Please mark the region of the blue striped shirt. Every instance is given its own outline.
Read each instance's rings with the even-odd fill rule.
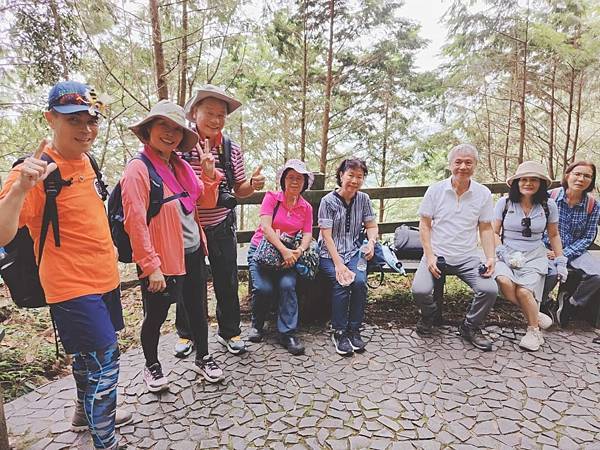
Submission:
[[[320,203],[318,213],[318,223],[320,228],[325,229],[332,229],[332,237],[338,253],[346,264],[356,253],[362,243],[358,241],[359,235],[363,225],[368,222],[374,221],[375,217],[368,194],[359,191],[352,199],[349,204],[335,191],[325,194]],[[320,256],[326,258],[332,258],[326,246],[322,240],[322,235],[319,239],[321,245]]]
[[[592,243],[597,233],[597,228],[600,217],[600,204],[596,201],[591,214],[587,214],[587,203],[588,199],[586,195],[582,201],[571,208],[567,203],[567,199],[565,195],[564,188],[561,188],[555,200],[559,210],[559,233],[563,248],[563,252],[569,262],[583,254],[589,247]],[[544,235],[544,244],[549,248],[549,240],[547,234]]]

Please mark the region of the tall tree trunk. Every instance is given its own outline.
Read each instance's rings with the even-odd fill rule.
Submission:
[[[181,46],[180,69],[179,89],[178,96],[178,104],[183,107],[186,101],[187,85],[187,72],[188,50],[188,9],[187,11],[188,0],[182,0],[182,33],[183,33]]]
[[[333,48],[335,4],[334,5],[334,0],[329,0],[329,6],[330,24],[327,63],[327,73],[325,91],[325,100],[323,116],[323,121],[321,145],[320,166],[320,173],[326,173],[326,169],[328,148],[328,136],[330,121],[331,96],[333,81],[332,69],[333,59]]]
[[[387,171],[387,155],[388,145],[389,123],[389,98],[386,98],[384,113],[384,128],[382,148],[382,158],[381,181],[381,187],[384,187],[386,185]],[[385,211],[385,206],[384,199],[380,199],[379,204],[379,223],[382,223],[384,221]]]
[[[49,0],[49,4],[52,14],[54,21],[54,27],[56,35],[58,40],[60,60],[61,60],[62,71],[61,75],[64,80],[68,80],[69,76],[69,65],[66,57],[65,46],[62,31],[60,14],[59,16],[56,0]]]
[[[289,159],[289,143],[290,139],[289,134],[289,118],[286,107],[285,109],[284,107],[282,112],[283,118],[283,131],[282,129],[283,137],[283,155],[284,159],[283,163]]]
[[[304,0],[303,5],[303,56],[302,79],[302,93],[301,116],[300,157],[302,161],[306,161],[306,118],[307,96],[308,74],[308,39],[307,35],[308,31],[307,26],[307,19],[308,15],[307,11],[308,7],[308,0]]]
[[[492,148],[492,125],[489,108],[487,91],[488,89],[487,83],[484,82],[485,87],[484,98],[484,102],[486,115],[487,125],[486,139],[487,155],[487,159],[490,175],[494,176],[494,167],[495,165],[492,156],[493,149]]]
[[[524,159],[524,151],[526,128],[526,114],[525,105],[527,92],[528,58],[527,60],[528,52],[528,38],[529,16],[529,5],[528,3],[527,16],[525,26],[525,33],[523,45],[523,72],[522,87],[520,99],[520,129],[519,146],[518,163],[521,164]]]
[[[550,101],[549,124],[549,137],[548,144],[549,148],[548,165],[548,169],[550,178],[554,180],[555,174],[555,167],[554,163],[555,155],[555,144],[554,140],[555,134],[555,105],[556,101],[555,97],[556,81],[556,76],[557,66],[556,61],[554,61],[551,82],[551,96]]]
[[[575,88],[574,83],[576,77],[574,68],[572,68],[569,83],[569,102],[567,114],[566,138],[563,153],[563,172],[568,165],[568,153],[570,145],[571,137],[571,127],[573,111],[574,93]]]
[[[507,126],[505,142],[504,148],[503,163],[503,174],[505,180],[508,176],[508,164],[509,154],[510,137],[512,126],[513,102],[514,104],[513,96],[514,94],[513,89],[516,83],[518,71],[518,48],[519,47],[515,46],[514,63],[515,61],[514,69],[511,75],[510,87],[509,96],[509,105]]]
[[[168,87],[165,78],[165,64],[161,33],[158,6],[158,0],[149,0],[152,28],[152,43],[154,51],[156,79],[159,100],[168,99]]]
[[[571,157],[569,162],[571,163],[575,161],[577,152],[578,137],[579,135],[581,116],[581,104],[582,92],[584,81],[584,74],[583,69],[579,74],[579,83],[577,97],[577,110],[575,118],[575,132],[573,140],[572,152]]]

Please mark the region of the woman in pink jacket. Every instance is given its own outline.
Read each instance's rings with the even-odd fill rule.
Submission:
[[[131,242],[133,258],[138,267],[144,305],[144,318],[141,331],[141,342],[145,358],[144,379],[149,391],[156,392],[168,388],[168,381],[162,370],[158,357],[158,344],[161,326],[166,319],[170,305],[180,299],[186,310],[197,351],[195,365],[200,374],[209,381],[214,382],[221,380],[224,374],[208,353],[208,330],[206,314],[206,279],[205,256],[207,252],[204,235],[196,217],[196,204],[211,208],[215,206],[218,193],[218,187],[223,175],[215,169],[214,158],[210,153],[201,153],[203,172],[200,180],[189,165],[176,154],[176,150],[189,151],[197,145],[198,137],[195,132],[186,127],[183,108],[164,99],[154,106],[144,119],[130,128],[144,144],[143,152],[128,164],[121,180],[122,200],[125,218],[124,225]],[[150,182],[149,167],[153,168],[163,181],[164,197],[159,213],[148,221],[147,214],[150,198]]]

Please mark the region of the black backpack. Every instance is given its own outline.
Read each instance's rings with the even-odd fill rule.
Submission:
[[[231,141],[229,137],[223,134],[223,152],[219,154],[219,161],[224,171],[225,178],[230,189],[233,189],[235,181],[234,174],[233,165],[231,161]]]
[[[47,306],[45,295],[39,279],[38,268],[42,258],[49,225],[52,224],[55,246],[60,248],[60,232],[56,199],[63,187],[72,185],[72,179],[66,180],[62,179],[59,169],[52,171],[43,182],[46,199],[43,211],[42,224],[38,252],[38,258],[36,262],[33,247],[33,241],[27,227],[20,228],[12,241],[5,246],[6,254],[0,262],[0,274],[8,287],[12,298],[17,306],[25,308],[37,308]],[[96,187],[104,202],[108,196],[107,186],[102,180],[102,175],[94,158],[87,154],[97,178]],[[39,158],[49,163],[55,162],[50,156],[45,153]],[[25,158],[19,158],[12,167],[22,164]]]
[[[125,217],[122,202],[122,192],[120,181],[115,187],[111,193],[108,202],[108,215],[112,238],[119,254],[119,261],[125,263],[129,263],[133,262],[131,242],[124,226]],[[156,171],[151,162],[144,154],[140,153],[132,159],[140,159],[146,166],[148,171],[150,183],[149,205],[147,210],[146,223],[149,224],[151,219],[159,213],[163,204],[179,198],[189,196],[187,192],[179,193],[163,199],[164,194],[163,181]]]

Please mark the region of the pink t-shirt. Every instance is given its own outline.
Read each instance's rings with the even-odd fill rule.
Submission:
[[[312,207],[301,195],[296,203],[289,211],[285,204],[283,191],[274,192],[270,191],[266,193],[261,206],[259,216],[263,215],[272,216],[278,201],[281,202],[272,223],[272,228],[288,235],[292,235],[301,230],[306,233],[312,232]],[[259,225],[251,240],[251,244],[258,245],[263,237],[262,227]]]

